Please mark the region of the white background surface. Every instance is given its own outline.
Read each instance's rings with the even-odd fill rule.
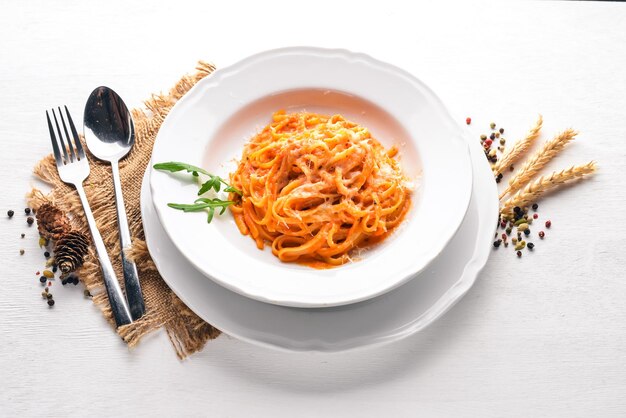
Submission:
[[[432,4],[408,8],[394,1],[347,4],[324,0],[296,7],[295,2],[242,4],[138,1],[134,2],[26,2],[0,1],[0,141],[2,152],[0,207],[0,416],[168,416],[624,416],[626,412],[626,320],[625,235],[626,79],[626,4],[596,2]],[[49,310],[40,297],[41,288],[34,274],[43,264],[34,229],[25,227],[22,198],[33,182],[30,169],[50,148],[43,110],[66,103],[78,120],[89,92],[100,83],[114,87],[132,107],[153,92],[167,89],[200,58],[223,66],[263,49],[297,44],[349,48],[401,66],[430,84],[461,122],[472,115],[475,135],[485,132],[491,119],[502,125],[511,140],[523,134],[541,111],[545,119],[543,139],[570,125],[582,133],[550,168],[596,159],[601,169],[594,178],[541,202],[540,215],[552,218],[553,227],[534,252],[518,260],[511,249],[495,251],[476,285],[456,307],[423,333],[386,347],[349,354],[287,354],[266,350],[223,336],[186,361],[179,362],[163,332],[147,338],[131,353],[76,287],[52,287],[58,305]],[[18,213],[12,221],[2,217],[10,207]]]

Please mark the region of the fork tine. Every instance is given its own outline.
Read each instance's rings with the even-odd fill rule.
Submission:
[[[61,145],[62,151],[65,158],[65,164],[68,164],[73,161],[69,158],[63,136],[60,129],[57,118],[56,113],[54,109],[52,109],[53,116],[57,130],[57,131]]]
[[[59,166],[63,165],[63,161],[62,160],[61,155],[57,141],[48,111],[46,111],[46,113],[47,121],[50,133],[53,150],[53,152],[56,162],[57,166]]]
[[[85,158],[85,154],[80,140],[74,124],[67,106],[64,106],[72,134],[76,147],[79,159]]]
[[[78,162],[78,158],[74,150],[74,146],[72,145],[70,137],[67,128],[63,114],[60,107],[58,107],[59,114],[65,134],[65,137],[68,143],[71,157],[72,161],[76,160]]]

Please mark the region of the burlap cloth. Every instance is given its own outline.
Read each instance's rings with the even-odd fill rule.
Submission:
[[[182,77],[167,94],[154,95],[145,102],[146,109],[136,109],[132,111],[136,132],[136,143],[129,155],[120,162],[121,179],[133,246],[129,254],[136,262],[146,305],[146,313],[139,321],[117,328],[117,332],[130,347],[137,345],[142,337],[164,326],[178,356],[182,359],[203,348],[206,342],[217,337],[221,332],[202,320],[183,303],[164,282],[150,257],[145,240],[140,209],[140,194],[143,175],[151,156],[156,134],[171,108],[195,83],[212,73],[215,68],[211,64],[199,62],[195,73]],[[91,208],[119,278],[123,277],[120,257],[115,255],[119,254],[120,248],[112,179],[110,164],[100,162],[89,153],[91,173],[84,185]],[[53,155],[48,155],[33,168],[35,175],[51,185],[52,191],[47,195],[35,189],[28,196],[29,205],[35,209],[49,200],[70,215],[73,227],[91,236],[78,195],[73,187],[62,182],[58,175]],[[107,321],[114,327],[114,322],[94,249],[90,248],[86,263],[76,272],[86,288],[93,296],[93,303],[100,308]]]

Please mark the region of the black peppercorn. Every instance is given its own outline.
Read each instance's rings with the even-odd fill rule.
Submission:
[[[527,246],[529,250],[533,250],[535,245],[531,242],[530,241],[527,245]]]
[[[41,277],[39,279],[40,283],[44,284],[42,283],[46,283],[47,279],[45,276],[39,276]]]
[[[67,279],[63,279],[62,281],[62,285],[66,286],[65,285],[69,282],[68,281]]]
[[[44,256],[45,258],[49,258],[50,256],[50,254],[47,250],[45,253],[44,251]]]
[[[53,273],[56,273],[58,269],[57,265],[53,265],[52,270]]]
[[[529,229],[525,229],[524,232],[524,233],[527,237],[530,233],[530,230]]]
[[[32,225],[34,222],[34,218],[31,216],[30,215],[27,219],[27,223],[28,225]]]
[[[538,209],[538,205],[539,204],[535,203],[532,205],[532,209],[536,211]]]
[[[518,258],[521,258],[522,256],[522,252],[518,250],[517,253],[516,252]]]
[[[55,302],[54,299],[48,299],[47,303],[50,307],[54,306]]]
[[[8,210],[7,214],[9,218],[13,217],[14,213],[14,211],[12,210]]]
[[[76,277],[73,277],[72,282],[74,285],[78,285],[79,281],[78,277],[74,276]]]
[[[499,131],[500,134],[503,134],[504,133],[504,129],[502,128],[500,128]]]
[[[25,208],[25,212],[28,216],[31,212],[31,209],[29,208]]]

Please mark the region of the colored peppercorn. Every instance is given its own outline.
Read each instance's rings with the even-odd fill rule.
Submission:
[[[495,129],[496,125],[494,122],[491,122],[490,124],[490,128],[493,129]]]
[[[472,118],[468,117],[466,119],[466,124],[469,125],[471,124],[471,119]]]
[[[31,216],[30,215],[27,219],[27,223],[29,226],[33,224],[34,222],[34,218]]]
[[[505,231],[507,235],[510,235],[512,231],[512,228],[511,227],[507,227]]]
[[[486,147],[490,147],[492,145],[493,141],[492,139],[488,139],[484,141],[485,148]]]
[[[540,231],[538,234],[538,235],[542,240],[545,236],[545,232],[544,231]]]
[[[533,215],[533,219],[537,219],[538,218],[538,214],[536,213],[534,214]]]
[[[26,252],[25,251],[24,249],[20,249],[19,253],[20,251],[20,255],[22,255]]]
[[[516,252],[518,258],[521,258],[522,256],[522,252],[518,250],[517,253]]]
[[[492,140],[495,140],[495,134],[493,133],[488,137]]]
[[[14,211],[12,210],[8,210],[7,214],[9,218],[13,217],[14,213]]]
[[[549,220],[548,219],[545,223],[546,228],[550,228],[551,226],[551,221]]]

